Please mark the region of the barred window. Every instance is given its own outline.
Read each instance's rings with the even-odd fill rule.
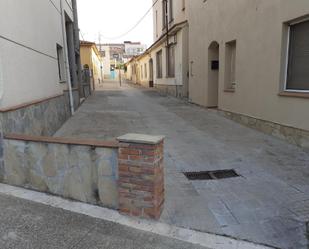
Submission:
[[[158,53],[157,51],[156,58],[156,64],[157,74],[157,78],[162,78],[162,51],[161,49]]]

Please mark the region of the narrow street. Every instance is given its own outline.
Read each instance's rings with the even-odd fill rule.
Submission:
[[[127,133],[141,133],[166,136],[165,144],[166,198],[165,209],[160,221],[183,227],[226,235],[275,246],[286,249],[291,248],[307,248],[305,232],[305,222],[309,217],[309,154],[299,148],[277,139],[237,124],[218,115],[213,111],[202,108],[171,97],[161,96],[154,90],[128,85],[119,86],[118,82],[104,82],[102,87],[82,105],[71,119],[57,132],[55,136],[110,140]],[[196,181],[189,181],[182,172],[191,171],[203,171],[226,170],[234,169],[240,177],[216,180]]]

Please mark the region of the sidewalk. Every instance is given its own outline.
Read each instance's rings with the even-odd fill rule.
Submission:
[[[153,234],[128,227],[111,222],[98,219],[52,207],[0,194],[0,248],[3,249],[66,249],[185,249],[189,248],[196,249],[208,249],[204,247]]]
[[[219,116],[215,113],[170,97],[162,97],[154,90],[132,87],[125,84],[121,89],[117,83],[104,83],[103,91],[98,91],[83,104],[75,115],[57,132],[56,136],[68,136],[109,140],[127,133],[142,133],[158,135],[165,135],[166,199],[165,208],[161,221],[178,226],[220,234],[224,234],[242,239],[271,245],[286,249],[307,249],[307,240],[305,234],[305,222],[309,220],[309,154],[298,148],[285,142],[245,127]],[[234,169],[241,177],[226,179],[206,181],[189,181],[181,172],[188,171],[200,171],[217,170]]]

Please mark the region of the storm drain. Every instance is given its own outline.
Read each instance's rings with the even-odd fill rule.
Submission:
[[[235,170],[219,170],[217,171],[208,171],[190,172],[184,172],[183,174],[190,180],[216,180],[230,178],[237,177],[241,176],[237,174]]]

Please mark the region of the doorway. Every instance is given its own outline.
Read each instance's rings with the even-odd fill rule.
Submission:
[[[154,87],[153,70],[153,60],[152,57],[149,61],[149,87],[152,88]]]
[[[216,108],[218,107],[219,91],[219,71],[220,67],[219,58],[219,46],[218,42],[213,41],[210,45],[208,49],[208,85],[207,90],[208,88],[207,95],[207,107],[210,108]]]

